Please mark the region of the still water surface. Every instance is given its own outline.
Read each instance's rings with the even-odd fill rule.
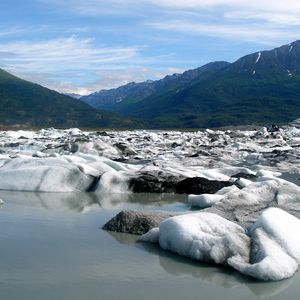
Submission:
[[[102,225],[122,209],[169,210],[182,210],[187,209],[185,196],[159,195],[114,195],[100,198],[91,194],[59,194],[8,192],[0,192],[0,196],[5,202],[0,211],[0,299],[13,300],[17,299],[44,300],[62,299],[66,300],[87,299],[103,299],[107,300],[122,299],[144,299],[173,299],[205,299],[240,300],[268,298],[269,299],[299,299],[300,291],[300,276],[298,272],[292,279],[274,283],[261,283],[242,276],[230,269],[220,268],[191,261],[161,250],[155,245],[136,243],[137,237],[133,235],[106,232],[101,229]]]

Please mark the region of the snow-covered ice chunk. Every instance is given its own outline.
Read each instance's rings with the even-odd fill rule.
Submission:
[[[267,178],[265,177],[271,178],[278,177],[282,175],[282,173],[278,172],[274,172],[274,171],[259,169],[261,170],[257,171],[256,176],[260,177],[264,177]]]
[[[71,192],[86,191],[93,181],[94,178],[84,173],[83,169],[69,162],[63,158],[45,158],[41,159],[33,158],[17,158],[9,161],[0,168],[0,189],[4,190],[27,191],[52,192]]]
[[[236,180],[235,183],[236,184],[241,188],[243,188],[253,183],[252,181],[244,178],[240,178]]]
[[[297,270],[300,262],[300,237],[299,233],[300,223],[299,219],[280,209],[276,208],[268,208],[261,216],[253,226],[251,233],[252,244],[251,255],[251,263],[241,262],[239,259],[233,258],[228,261],[231,266],[243,273],[262,280],[280,280],[291,277]]]
[[[226,264],[228,258],[236,256],[246,261],[249,259],[249,244],[250,240],[242,227],[217,215],[209,213],[202,212],[198,213],[178,216],[169,218],[161,223],[159,227],[159,236],[158,240],[161,248],[174,252],[178,254],[192,259],[221,264]],[[157,237],[157,230],[148,234],[142,236],[142,240],[153,242]]]
[[[283,247],[288,254],[292,257],[300,264],[300,236],[299,232],[300,226],[300,220],[288,213],[278,208],[272,208],[265,210],[261,216],[253,226],[251,230],[254,233],[258,228],[262,228],[267,234],[275,239],[281,247]]]
[[[241,207],[257,205],[262,205],[268,203],[274,202],[274,204],[283,205],[300,201],[300,187],[294,184],[282,179],[276,178],[261,178],[260,181],[252,183],[240,190],[233,190],[225,195],[220,205],[228,208],[226,209],[232,210],[236,207]]]
[[[214,194],[210,194],[192,195],[192,194],[188,196],[188,201],[191,205],[192,207],[205,208],[210,207],[217,202],[223,199],[225,197],[222,195]]]
[[[250,153],[252,154],[248,154],[245,158],[246,161],[250,163],[255,163],[261,158],[261,154],[259,153]]]
[[[79,152],[87,154],[90,154],[98,156],[101,155],[109,157],[119,157],[120,155],[119,151],[117,149],[110,145],[106,143],[99,140],[95,142],[80,143],[79,146]]]
[[[114,170],[107,172],[102,175],[95,191],[97,193],[124,193],[129,192],[128,185],[128,175],[123,172],[118,172]]]
[[[155,227],[156,228],[153,228],[146,233],[142,235],[139,239],[139,241],[153,243],[158,243],[159,241],[159,228]]]
[[[213,262],[217,264],[229,265],[242,273],[256,278],[261,280],[270,281],[280,280],[291,277],[297,270],[300,263],[300,237],[299,232],[300,224],[300,220],[286,212],[278,208],[268,208],[255,223],[247,235],[242,227],[219,216],[212,213],[203,212],[172,217],[167,219],[160,224],[159,228],[154,228],[142,236],[140,240],[153,243],[158,242],[161,248],[174,252],[182,256],[197,260],[208,262]]]
[[[230,185],[232,186],[225,187],[215,193],[215,194],[219,195],[223,195],[223,196],[228,194],[231,193],[238,192],[239,190],[239,188],[235,185]]]

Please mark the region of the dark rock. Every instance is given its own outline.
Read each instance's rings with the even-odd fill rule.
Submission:
[[[211,194],[216,192],[224,187],[229,186],[234,184],[227,181],[221,181],[209,180],[205,178],[198,177],[190,178],[185,178],[181,176],[176,176],[160,171],[158,172],[141,172],[138,177],[134,177],[129,180],[129,186],[130,190],[136,193],[166,193],[189,194],[198,194],[209,193]]]
[[[191,154],[186,157],[192,157],[190,158],[196,157],[200,156],[199,155],[197,152],[192,154]]]
[[[114,144],[115,147],[121,151],[123,155],[128,156],[137,155],[137,152],[136,152],[125,144],[123,143],[116,143],[118,144]]]
[[[158,212],[159,211],[152,212],[130,211],[122,211],[104,225],[102,229],[112,231],[135,234],[141,235],[147,232],[154,227],[158,227],[160,223],[164,220],[168,218],[180,214],[176,213]]]
[[[153,173],[147,172],[143,172],[137,177],[131,178],[129,182],[129,187],[133,192],[138,193],[176,193],[176,186],[179,181],[182,180],[182,177],[178,177],[161,172]]]
[[[97,131],[96,135],[101,136],[110,136],[107,132],[103,131],[101,132]]]
[[[21,146],[20,145],[20,143],[18,142],[14,142],[16,143],[7,143],[3,146],[6,147],[11,147],[12,148]]]
[[[70,151],[71,153],[75,153],[79,151],[79,145],[77,144],[71,144],[70,147]]]
[[[225,187],[233,185],[233,183],[228,181],[223,181],[209,180],[205,178],[198,177],[195,177],[191,178],[187,178],[177,183],[175,189],[176,189],[176,193],[181,194],[213,194]]]
[[[89,137],[87,136],[79,136],[75,138],[74,143],[86,143],[90,141]]]
[[[89,186],[88,188],[87,186],[86,192],[94,192],[96,189],[100,180],[101,176],[97,176],[99,177],[92,177],[93,180],[92,181],[90,185]]]
[[[176,142],[173,142],[171,146],[172,148],[176,148],[182,145]]]
[[[239,173],[230,177],[235,178],[242,178],[250,180],[254,180],[257,179],[257,176],[253,174]]]
[[[216,154],[214,154],[214,153],[203,150],[195,150],[195,152],[190,153],[192,154],[187,155],[187,157],[193,157],[204,156],[209,157],[216,156]]]

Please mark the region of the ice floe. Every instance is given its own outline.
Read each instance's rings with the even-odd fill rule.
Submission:
[[[290,277],[297,271],[300,260],[300,238],[298,233],[300,225],[299,219],[278,208],[268,208],[255,223],[248,234],[242,227],[234,223],[214,214],[203,212],[172,217],[167,219],[160,224],[159,228],[154,228],[142,236],[140,240],[146,242],[159,243],[160,247],[186,257],[196,260],[231,266],[242,273],[264,281],[273,281],[285,279]]]

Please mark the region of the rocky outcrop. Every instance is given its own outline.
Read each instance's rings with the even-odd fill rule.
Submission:
[[[143,172],[136,177],[131,178],[129,182],[129,186],[130,190],[136,193],[166,193],[189,194],[201,194],[205,193],[212,194],[225,187],[233,185],[233,183],[228,181],[224,181],[210,180],[201,177],[185,178],[181,176],[176,176],[162,173],[158,174],[149,172]]]
[[[163,174],[162,172],[156,173],[146,172],[142,172],[135,177],[130,179],[129,184],[129,188],[132,192],[137,193],[176,193],[176,187],[179,182],[184,178],[181,177],[170,175]]]
[[[177,183],[176,187],[176,193],[181,194],[213,194],[225,187],[227,187],[233,185],[233,183],[228,181],[209,180],[205,178],[199,177],[194,177],[192,178],[187,178]]]

